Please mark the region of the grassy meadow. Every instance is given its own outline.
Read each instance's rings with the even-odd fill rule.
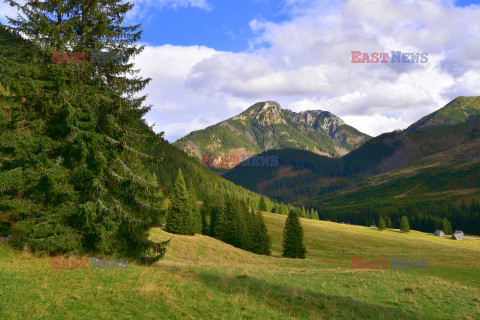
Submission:
[[[395,229],[380,231],[365,227],[302,219],[308,258],[303,260],[281,258],[281,243],[285,216],[265,213],[265,218],[273,243],[273,255],[260,256],[236,248],[212,238],[200,235],[192,236],[171,235],[159,229],[151,230],[152,239],[164,240],[173,237],[164,259],[151,266],[130,265],[126,270],[96,270],[92,269],[60,270],[52,269],[51,257],[37,257],[26,251],[15,251],[5,243],[0,244],[0,319],[453,319],[480,319],[480,240],[457,241],[414,231],[404,235]],[[389,269],[352,269],[352,257],[428,259],[428,269],[395,270]]]

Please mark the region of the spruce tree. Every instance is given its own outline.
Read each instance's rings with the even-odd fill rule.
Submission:
[[[225,207],[225,203],[224,199],[222,195],[218,194],[213,197],[212,204],[210,211],[210,224],[209,229],[210,233],[209,235],[216,238],[219,237],[219,233],[221,226],[219,222],[221,219],[221,217],[224,213]]]
[[[271,252],[271,241],[261,212],[256,213],[252,210],[247,214],[247,218],[245,220],[248,227],[247,232],[247,243],[245,249],[254,253],[265,255],[269,255]]]
[[[390,216],[387,218],[386,227],[388,228],[392,228],[392,222]]]
[[[212,199],[211,197],[207,195],[203,202],[200,210],[202,223],[201,233],[204,235],[210,235],[211,211],[212,213],[213,206]]]
[[[166,231],[171,233],[178,234],[191,235],[195,234],[197,224],[196,223],[195,219],[199,214],[198,210],[195,209],[197,203],[193,203],[193,198],[187,189],[186,184],[181,169],[179,169],[177,177],[171,197],[171,202],[169,206],[166,222]],[[196,210],[196,212],[192,211]]]
[[[252,252],[264,255],[270,255],[271,251],[271,241],[262,213],[256,213],[255,216],[255,232],[256,234],[254,238],[257,242],[255,243],[258,243],[257,250]]]
[[[137,95],[151,80],[128,76],[137,72],[127,60],[141,52],[144,47],[135,45],[140,38],[139,26],[125,26],[124,18],[134,5],[118,0],[72,2],[68,1],[29,1],[22,5],[13,0],[8,2],[23,14],[16,19],[9,18],[8,33],[3,26],[0,35],[13,34],[16,42],[0,40],[0,81],[6,92],[0,92],[0,179],[3,185],[0,191],[0,200],[7,211],[12,212],[22,233],[20,242],[35,251],[56,254],[78,251],[138,257],[148,262],[160,258],[166,248],[148,240],[148,230],[162,213],[159,207],[163,199],[159,185],[152,178],[149,168],[161,160],[142,151],[160,140],[141,118],[151,107],[142,105],[146,97]],[[79,63],[78,54],[106,52],[124,55],[128,59],[105,63]],[[62,63],[51,63],[54,52],[62,52]]]
[[[447,219],[446,216],[442,221],[442,230],[446,235],[450,235],[454,232],[453,231],[451,224]]]
[[[296,258],[305,258],[306,250],[303,241],[304,234],[302,226],[296,210],[291,209],[286,220],[285,227],[283,233],[283,257]]]
[[[188,221],[189,228],[188,233],[189,235],[193,235],[198,233],[202,233],[202,219],[199,206],[197,202],[197,200],[195,196],[192,192],[189,192],[190,199],[189,202],[190,207]]]
[[[402,216],[400,224],[400,230],[405,233],[410,232],[410,226],[408,220],[409,219],[405,216]]]
[[[265,212],[267,211],[267,207],[266,200],[264,196],[263,195],[260,199],[258,209],[260,211]]]
[[[380,230],[381,231],[386,229],[386,225],[383,217],[380,217],[379,219],[378,226],[378,230]]]

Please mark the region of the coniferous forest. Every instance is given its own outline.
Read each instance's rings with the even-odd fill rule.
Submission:
[[[10,19],[11,26],[0,26],[0,53],[1,109],[0,118],[0,205],[2,213],[2,235],[16,231],[15,244],[18,248],[26,246],[36,252],[53,255],[71,252],[85,252],[132,257],[141,261],[153,262],[161,258],[169,242],[157,243],[148,240],[148,229],[165,224],[170,232],[185,234],[205,233],[244,249],[263,254],[270,254],[270,243],[262,217],[254,211],[281,208],[277,204],[220,178],[206,168],[202,168],[148,127],[142,118],[151,108],[144,105],[145,96],[137,95],[151,80],[137,77],[133,64],[120,60],[109,63],[75,63],[72,57],[78,52],[105,52],[132,57],[140,53],[144,47],[136,45],[141,35],[140,25],[124,26],[123,18],[133,5],[114,0],[102,4],[93,1],[84,3],[62,3],[58,6],[48,2],[33,2],[18,6],[27,18]],[[53,63],[52,54],[64,53],[64,59]]]

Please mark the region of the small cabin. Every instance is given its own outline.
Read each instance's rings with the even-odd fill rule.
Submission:
[[[369,227],[373,228],[377,228],[377,226],[376,225],[372,225]]]
[[[444,232],[441,230],[439,230],[437,229],[434,234],[436,236],[445,236]]]
[[[464,232],[459,230],[456,230],[452,236],[453,239],[458,240],[463,240],[464,238]]]

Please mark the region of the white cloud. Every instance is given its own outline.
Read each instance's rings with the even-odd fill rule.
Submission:
[[[398,118],[385,116],[386,115],[373,114],[375,115],[360,115],[344,116],[343,120],[348,124],[363,132],[372,136],[375,136],[381,133],[388,132],[398,129],[403,129],[411,124],[411,123]]]
[[[5,24],[8,22],[7,21],[6,17],[15,18],[17,18],[18,12],[17,8],[11,6],[2,0],[0,2],[0,22]],[[18,0],[17,2],[22,5],[27,1],[25,0]]]

